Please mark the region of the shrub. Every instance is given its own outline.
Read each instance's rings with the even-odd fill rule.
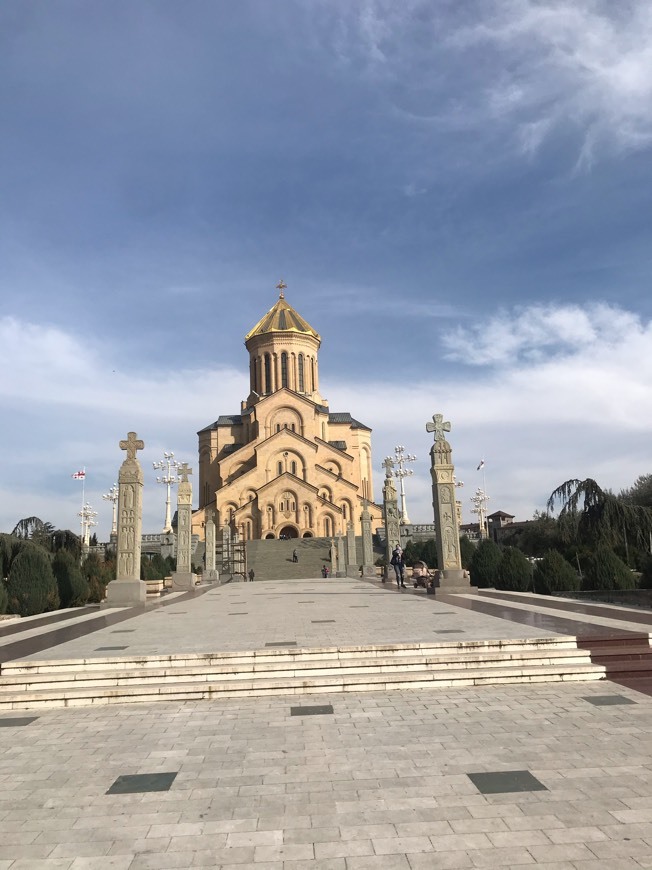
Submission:
[[[90,553],[87,557],[82,566],[82,573],[87,579],[89,590],[88,603],[101,603],[105,597],[107,584],[115,577],[115,563],[111,561],[102,562],[96,553]]]
[[[87,603],[89,595],[89,583],[82,574],[77,562],[70,552],[60,549],[54,556],[52,568],[57,584],[61,607],[73,607],[82,606]]]
[[[586,590],[621,590],[632,589],[636,587],[636,581],[631,571],[617,555],[609,548],[605,546],[600,546],[587,561],[582,588]]]
[[[8,604],[8,595],[5,581],[0,577],[0,614],[5,614],[7,610]]]
[[[531,564],[523,553],[515,547],[506,547],[503,551],[498,570],[498,575],[495,585],[498,589],[518,591],[524,592],[530,590],[532,573]]]
[[[9,601],[7,611],[23,616],[29,616],[56,609],[59,604],[57,585],[48,554],[38,546],[26,543],[14,558],[9,573],[7,588]]]
[[[502,557],[500,548],[494,542],[489,539],[483,539],[478,545],[471,561],[471,566],[470,570],[472,583],[476,586],[482,588],[495,585],[498,577],[498,572]]]
[[[553,595],[558,592],[579,590],[581,582],[579,576],[568,561],[557,550],[549,550],[536,565],[534,572],[534,590],[539,594]]]
[[[476,545],[465,535],[460,535],[460,554],[462,567],[467,570],[471,568],[472,561],[476,551]]]
[[[642,561],[641,566],[641,574],[639,582],[640,589],[652,589],[652,555],[648,554]]]

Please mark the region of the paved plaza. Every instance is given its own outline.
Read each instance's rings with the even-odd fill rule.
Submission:
[[[503,868],[536,866],[550,870],[584,870],[652,867],[652,696],[603,679],[597,682],[553,683],[172,702],[0,713],[0,870],[35,868],[269,868],[273,870],[364,870],[368,868]],[[650,631],[640,611],[618,608],[583,608],[584,613],[539,606],[531,595],[515,603],[450,596],[445,601],[356,580],[309,580],[284,583],[227,584],[198,595],[177,595],[145,611],[116,611],[122,620],[25,658],[60,659],[195,651],[253,649],[286,642],[308,647],[391,642],[543,637],[568,633],[573,624],[614,633]],[[36,643],[42,628],[29,633]]]

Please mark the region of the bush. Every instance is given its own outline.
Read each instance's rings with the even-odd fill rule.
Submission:
[[[636,581],[631,571],[617,555],[609,548],[601,545],[587,561],[582,588],[586,590],[624,590],[636,588]]]
[[[102,562],[96,553],[90,553],[85,560],[82,566],[82,573],[85,577],[88,583],[89,590],[88,603],[100,603],[104,600],[108,583],[115,578],[115,563],[111,561],[106,561]]]
[[[641,574],[639,582],[639,587],[642,589],[652,589],[652,555],[648,554],[643,558],[641,565]]]
[[[495,585],[498,589],[526,592],[531,588],[532,569],[530,563],[524,554],[518,549],[514,547],[506,547],[503,551],[498,570],[498,575]]]
[[[537,564],[534,571],[533,586],[535,591],[540,594],[551,595],[564,591],[574,591],[579,590],[581,582],[579,576],[570,563],[557,550],[549,550]]]
[[[24,616],[29,616],[56,609],[59,605],[59,596],[55,579],[48,554],[38,546],[25,543],[13,560],[9,574],[7,588],[9,601],[8,612]]]
[[[7,610],[8,604],[8,595],[6,585],[4,580],[0,576],[0,614],[5,614]]]
[[[74,607],[86,605],[89,597],[89,583],[82,574],[77,562],[70,552],[60,549],[54,556],[52,568],[57,584],[61,607]]]
[[[478,587],[482,588],[494,586],[497,580],[499,568],[502,556],[500,548],[494,542],[489,539],[483,539],[477,546],[471,562],[471,566],[470,571],[472,584]]]

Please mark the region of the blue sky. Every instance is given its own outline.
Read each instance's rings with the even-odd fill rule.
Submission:
[[[77,528],[80,492],[71,472],[87,467],[86,498],[99,513],[100,538],[110,531],[110,506],[100,498],[116,479],[121,456],[116,443],[132,428],[146,441],[144,529],[155,532],[163,524],[164,488],[156,485],[151,465],[167,449],[196,464],[197,431],[223,413],[236,412],[247,391],[246,332],[275,301],[277,280],[285,278],[287,298],[322,335],[321,386],[333,410],[348,410],[373,428],[377,498],[383,457],[400,443],[420,458],[406,487],[411,520],[432,519],[426,421],[439,411],[453,422],[452,443],[466,522],[484,456],[489,505],[528,519],[563,479],[590,476],[617,490],[650,470],[652,343],[651,261],[652,7],[646,2],[611,3],[598,0],[430,0],[194,1],[22,2],[0,6],[0,354],[1,450],[0,529],[9,531],[19,518],[36,514],[60,527]]]

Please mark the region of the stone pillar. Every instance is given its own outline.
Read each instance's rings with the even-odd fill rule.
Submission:
[[[346,539],[346,577],[358,578],[360,576],[359,571],[359,566],[357,561],[356,542],[355,530],[351,521],[347,524]]]
[[[361,517],[362,534],[363,576],[376,576],[376,569],[374,564],[373,551],[373,545],[371,523],[371,516],[368,509],[368,503],[365,499],[363,503],[363,509]]]
[[[216,535],[213,509],[207,509],[205,514],[206,518],[205,525],[205,564],[204,579],[211,582],[219,580],[219,573],[216,568],[216,563],[215,556],[216,550],[215,546],[216,540]]]
[[[337,536],[337,568],[336,577],[346,577],[344,542],[341,532]]]
[[[383,488],[383,513],[385,532],[386,565],[384,569],[384,578],[387,579],[392,551],[400,541],[400,525],[396,490],[392,475],[394,460],[389,457],[384,460],[383,465],[386,471],[386,475]]]
[[[435,414],[432,423],[425,424],[427,431],[434,432],[434,443],[430,451],[434,517],[438,562],[439,585],[433,591],[453,593],[471,593],[477,591],[475,587],[471,587],[469,574],[462,569],[459,539],[459,531],[455,501],[454,467],[452,461],[452,450],[443,433],[449,432],[451,427],[449,422],[444,422],[442,414]]]
[[[128,453],[120,468],[118,480],[118,520],[116,554],[116,579],[108,584],[105,607],[126,607],[145,603],[147,587],[140,577],[142,521],[142,494],[144,483],[143,471],[136,457],[136,451],[144,449],[144,441],[137,439],[136,432],[129,432],[126,440],[120,440],[119,447]]]
[[[334,539],[332,537],[330,543],[330,548],[331,576],[336,576],[338,568],[337,550]]]
[[[176,591],[194,588],[197,582],[197,576],[192,571],[191,559],[192,553],[191,527],[192,505],[192,486],[187,477],[192,471],[185,462],[179,468],[178,472],[181,479],[178,485],[177,506],[177,559],[176,570],[172,576],[172,589]]]

